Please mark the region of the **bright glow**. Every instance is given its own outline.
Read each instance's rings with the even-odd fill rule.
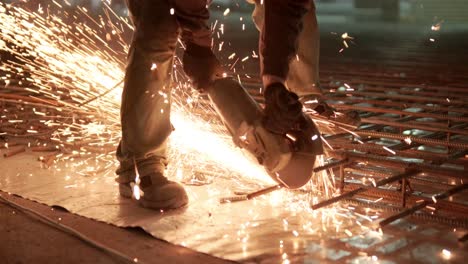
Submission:
[[[434,31],[439,31],[441,28],[443,21],[439,22],[431,26],[431,30]]]
[[[452,254],[450,253],[452,252],[446,249],[443,249],[442,252],[442,256],[445,260],[449,260],[450,259]]]
[[[383,146],[383,150],[384,149],[394,155],[397,153],[393,150],[385,146]]]
[[[200,161],[213,162],[229,170],[237,172],[243,177],[260,180],[270,184],[274,183],[262,167],[255,161],[248,158],[243,151],[235,146],[230,136],[220,134],[212,130],[210,124],[203,120],[191,116],[176,106],[172,113],[171,120],[176,129],[171,136],[171,149],[179,150],[182,149],[186,152],[191,152],[200,157],[198,160],[192,161],[192,164],[186,164],[185,166],[195,165],[194,163],[200,163]],[[190,162],[187,159],[182,162]]]
[[[404,140],[406,144],[407,143],[409,146],[412,142],[412,141],[410,137],[406,137]]]

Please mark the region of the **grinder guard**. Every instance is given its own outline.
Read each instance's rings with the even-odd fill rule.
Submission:
[[[276,181],[283,184],[288,188],[293,189],[299,188],[305,185],[313,175],[313,171],[316,155],[323,154],[323,150],[319,132],[310,118],[304,115],[304,120],[301,130],[295,130],[288,133],[288,137],[284,135],[276,134],[270,132],[264,128],[261,122],[263,116],[263,112],[261,108],[242,86],[236,81],[231,78],[223,78],[215,81],[212,86],[208,89],[207,93],[214,107],[231,134],[234,142],[239,147],[245,149],[258,159],[260,164],[262,164],[271,177]]]

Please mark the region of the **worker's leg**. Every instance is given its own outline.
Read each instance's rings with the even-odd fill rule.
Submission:
[[[167,0],[129,0],[128,4],[134,22],[135,30],[129,53],[122,98],[121,109],[122,138],[117,151],[117,155],[120,165],[117,171],[120,191],[123,196],[128,196],[129,186],[135,179],[135,161],[141,180],[141,185],[145,193],[144,198],[153,199],[155,195],[164,196],[156,199],[165,199],[169,200],[168,195],[177,199],[176,203],[160,203],[161,207],[176,207],[187,203],[186,193],[181,186],[170,185],[164,175],[166,152],[166,141],[172,130],[170,119],[170,105],[171,97],[170,82],[173,58],[179,31],[176,18],[169,13],[170,6]],[[161,187],[165,188],[161,191]]]
[[[282,0],[270,0],[264,2],[265,9],[263,26],[260,35],[260,44],[261,66],[262,64],[261,72],[265,86],[267,87],[269,83],[265,83],[265,77],[271,76],[278,79],[286,80],[289,70],[289,65],[291,61],[296,55],[298,47],[298,37],[302,30],[302,20],[303,16],[310,7],[310,0],[304,0],[286,1]]]
[[[206,0],[194,0],[190,1],[184,0],[173,0],[175,7],[175,12],[182,30],[182,41],[185,45],[185,50],[182,58],[183,70],[192,82],[192,87],[200,91],[203,91],[209,88],[214,79],[222,77],[223,71],[221,65],[212,50],[212,33],[208,24],[209,14]]]
[[[311,5],[308,11],[303,18],[303,28],[299,36],[298,43],[297,56],[291,60],[289,73],[286,81],[287,87],[300,96],[308,94],[321,94],[319,79],[319,64],[320,42],[320,37],[319,28],[317,23],[315,5],[313,1],[311,1]]]
[[[290,63],[296,56],[299,41],[298,40],[299,36],[302,31],[302,20],[304,15],[310,7],[310,0],[297,0],[293,1],[279,0],[269,0],[261,4],[260,1],[255,1],[256,6],[253,16],[254,21],[260,30],[259,50],[260,58],[260,67],[265,99],[265,116],[263,123],[268,130],[277,133],[284,133],[296,126],[302,115],[302,106],[297,95],[287,90],[285,84],[287,78],[290,70]]]
[[[293,43],[291,36],[294,36],[297,28],[302,28],[297,40],[297,46],[278,45],[278,47],[285,51],[291,51],[284,53],[276,53],[282,55],[291,53],[296,46],[295,56],[290,59],[288,73],[286,77],[281,76],[281,71],[276,70],[274,74],[268,74],[273,71],[262,71],[263,75],[263,83],[265,87],[272,83],[279,82],[285,82],[289,89],[299,95],[309,113],[313,113],[334,123],[347,125],[348,129],[356,128],[360,122],[359,114],[355,111],[350,111],[342,113],[338,113],[324,101],[319,81],[319,48],[320,36],[315,11],[315,3],[311,1],[306,14],[304,15],[302,23],[298,23],[297,19],[304,8],[299,4],[301,1],[287,4],[294,1],[285,1],[281,3],[273,1],[276,8],[270,8],[266,15],[281,17],[280,9],[291,10],[283,14],[283,20],[290,22],[284,23],[289,26],[282,31],[278,29],[278,32],[287,32],[284,37],[288,42]],[[254,21],[261,33],[260,47],[270,44],[271,48],[265,51],[272,50],[276,42],[271,39],[264,35],[271,35],[278,37],[278,35],[268,33],[264,26],[267,16],[265,16],[265,8],[268,8],[267,1],[262,6],[259,0],[255,0],[255,9],[253,15]],[[268,67],[268,64],[275,63],[280,63],[279,68],[286,63],[274,59],[275,52],[270,52],[272,60],[261,61],[261,66]],[[327,126],[320,130],[326,134],[342,132],[336,125],[331,129]],[[297,12],[291,12],[294,7]],[[264,54],[261,51],[260,55],[269,56]],[[266,24],[272,24],[271,20]]]
[[[319,58],[319,36],[320,38],[315,12],[315,6],[313,2],[311,2],[307,12],[302,19],[302,24],[303,26],[298,37],[297,52],[290,61],[289,66],[289,71],[286,79],[286,83],[289,89],[300,95],[313,93],[316,94],[320,94],[318,70]],[[261,31],[264,25],[265,9],[265,4],[261,4],[259,0],[255,0],[255,8],[252,16],[257,28]],[[298,12],[303,12],[300,10],[304,10],[303,6],[299,5]]]
[[[207,8],[207,0],[171,0],[174,8],[175,15],[180,26],[182,30],[182,39],[185,44],[191,43],[200,46],[207,47],[211,47],[211,39],[212,33],[208,24],[208,20],[210,16],[209,12]]]
[[[121,111],[122,137],[117,153],[121,165],[117,172],[120,176],[124,174],[134,175],[133,159],[137,161],[140,175],[144,175],[150,173],[161,166],[166,154],[166,141],[172,130],[170,119],[170,76],[175,48],[178,36],[178,26],[175,16],[171,16],[169,12],[170,7],[167,0],[129,0],[128,4],[134,21],[135,30],[129,53],[122,98]]]

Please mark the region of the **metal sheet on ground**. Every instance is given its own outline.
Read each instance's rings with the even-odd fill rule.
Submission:
[[[305,261],[336,261],[356,263],[367,263],[377,259],[383,263],[397,263],[401,261],[412,261],[421,257],[412,251],[425,249],[427,258],[440,260],[449,258],[442,252],[452,252],[454,261],[462,260],[465,254],[463,247],[457,246],[457,238],[463,230],[447,231],[447,236],[441,237],[426,233],[431,230],[442,232],[439,228],[419,226],[401,220],[384,233],[374,231],[370,228],[379,218],[381,212],[369,210],[356,211],[350,206],[337,206],[314,211],[310,210],[309,201],[314,198],[310,194],[281,190],[250,201],[226,204],[219,204],[219,198],[231,195],[249,184],[216,176],[211,184],[199,186],[186,186],[191,201],[189,206],[183,209],[166,212],[158,212],[139,207],[133,200],[120,198],[112,169],[105,172],[96,171],[81,159],[59,162],[53,168],[45,169],[37,159],[38,154],[27,152],[5,159],[0,159],[1,176],[0,181],[0,189],[44,204],[64,207],[71,212],[82,216],[122,227],[140,227],[155,237],[202,252],[226,259],[241,261],[251,260],[255,262],[269,263]]]
[[[306,251],[308,241],[315,241],[324,234],[327,225],[334,225],[333,213],[326,217],[318,212],[310,213],[300,213],[306,206],[308,199],[307,194],[299,194],[281,190],[258,199],[236,203],[220,204],[218,198],[231,195],[238,187],[235,181],[219,178],[215,179],[212,184],[201,186],[186,186],[191,201],[189,207],[168,212],[159,212],[142,208],[136,205],[134,200],[120,198],[113,173],[94,173],[77,159],[67,162],[60,162],[52,168],[47,169],[42,167],[35,153],[24,153],[16,156],[0,160],[2,171],[0,179],[0,189],[51,206],[61,206],[75,214],[123,227],[141,227],[155,237],[193,249],[227,259],[236,260],[251,258],[261,255],[277,255],[285,253],[296,254]],[[344,222],[336,234],[341,234],[348,223]],[[349,229],[352,230],[352,219],[348,219]],[[328,230],[327,236],[336,232]],[[295,199],[294,204],[287,199]]]

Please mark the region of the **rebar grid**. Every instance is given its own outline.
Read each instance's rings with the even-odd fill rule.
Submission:
[[[359,80],[346,81],[332,80],[328,75],[324,86],[325,96],[335,108],[342,111],[358,110],[363,120],[360,128],[353,132],[345,131],[339,134],[325,137],[332,149],[328,149],[329,156],[334,158],[330,163],[342,163],[334,169],[339,178],[341,195],[311,205],[314,210],[341,201],[347,201],[354,197],[378,199],[371,205],[386,209],[395,205],[402,213],[396,214],[382,221],[381,227],[405,216],[413,215],[423,219],[442,222],[449,225],[466,225],[468,198],[467,194],[468,144],[468,99],[466,95],[467,87],[435,85],[421,85],[403,81],[397,77],[382,76],[378,71],[374,75],[367,70],[365,77],[360,70]],[[241,79],[259,103],[263,102],[258,83],[251,79]],[[331,69],[328,74],[344,79],[346,73]],[[450,220],[436,214],[442,212],[454,218]]]

